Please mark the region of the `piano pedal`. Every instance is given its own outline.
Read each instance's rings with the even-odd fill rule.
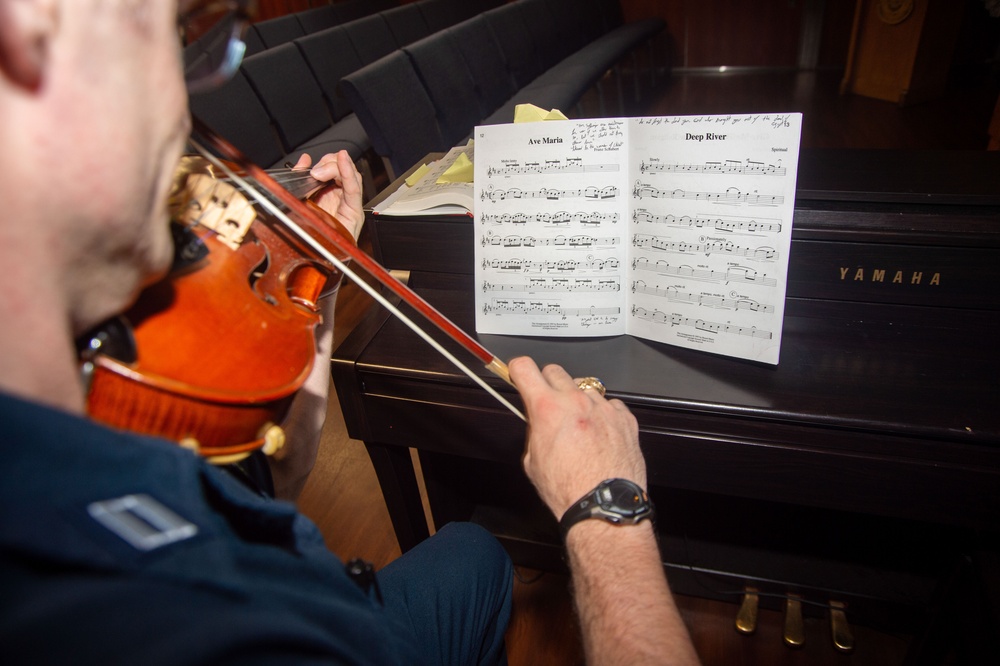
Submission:
[[[839,652],[849,653],[853,651],[854,647],[854,638],[846,617],[846,604],[842,602],[830,600],[830,613],[831,635],[834,646]]]
[[[804,624],[802,612],[801,597],[798,595],[789,593],[786,600],[783,636],[784,643],[789,647],[798,648],[803,646],[805,642]]]
[[[747,635],[751,635],[756,631],[757,625],[759,597],[757,588],[747,586],[744,590],[744,595],[735,620],[735,627],[738,632]]]

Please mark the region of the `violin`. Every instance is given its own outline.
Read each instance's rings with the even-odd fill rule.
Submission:
[[[292,399],[308,377],[315,358],[315,330],[323,315],[318,300],[346,275],[524,421],[525,416],[347,266],[351,260],[484,363],[491,372],[511,383],[504,364],[359,249],[351,232],[307,197],[324,185],[302,171],[264,172],[206,126],[196,128],[212,150],[192,141],[202,156],[185,158],[175,174],[175,185],[170,201],[176,260],[167,277],[143,290],[134,307],[85,336],[78,343],[90,417],[108,425],[138,433],[166,437],[220,464],[236,462],[259,449],[270,456],[286,444],[282,422]],[[278,180],[295,185],[286,189]]]
[[[315,359],[315,330],[322,317],[318,299],[340,279],[332,263],[318,256],[276,220],[255,208],[240,191],[203,158],[187,157],[177,170],[171,204],[176,263],[166,278],[146,288],[122,316],[87,337],[83,353],[89,415],[97,421],[130,431],[167,437],[219,463],[235,462],[258,448],[271,455],[285,445],[281,422],[291,399],[308,377]],[[316,219],[323,220],[322,239],[335,234],[353,244],[353,236],[334,218],[316,206]],[[289,171],[286,175],[314,189],[321,185],[305,174]]]

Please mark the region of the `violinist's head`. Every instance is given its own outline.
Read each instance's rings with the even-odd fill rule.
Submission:
[[[125,0],[0,0],[0,64],[2,68],[3,150],[4,198],[18,200],[20,220],[34,220],[46,238],[24,235],[19,239],[38,264],[61,273],[74,328],[83,329],[122,309],[136,296],[139,286],[164,270],[172,256],[165,203],[173,171],[186,141],[189,124],[177,29],[177,7],[175,1]],[[27,244],[44,239],[45,246]]]
[[[0,318],[25,317],[10,308],[30,310],[45,302],[51,318],[75,335],[129,306],[144,285],[164,272],[172,257],[166,205],[173,174],[186,142],[190,124],[179,31],[179,17],[219,4],[242,11],[245,0],[225,2],[198,0],[0,0],[0,197],[6,208],[0,224],[0,258],[10,279],[30,287],[30,293],[0,295]]]

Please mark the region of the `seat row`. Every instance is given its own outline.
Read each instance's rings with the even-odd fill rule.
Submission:
[[[229,140],[257,164],[267,167],[289,164],[305,151],[315,158],[344,148],[370,177],[368,158],[373,152],[382,159],[390,176],[401,173],[429,152],[445,150],[469,135],[476,124],[511,121],[515,104],[525,102],[567,110],[624,55],[665,28],[660,18],[624,23],[619,0],[518,0],[503,5],[500,0],[420,0],[279,43],[245,58],[237,74],[220,89],[190,95],[191,114]]]
[[[398,43],[408,43],[418,38],[445,28],[473,15],[481,9],[499,5],[503,0],[486,3],[474,1],[468,2],[456,2],[452,0],[421,0],[415,3],[401,4],[399,0],[346,0],[304,10],[253,24],[246,38],[249,55],[277,46],[301,37],[378,13],[382,15]]]
[[[254,162],[266,167],[285,165],[306,151],[315,159],[326,153],[344,149],[359,162],[371,148],[370,140],[338,87],[342,78],[396,49],[448,25],[498,5],[502,0],[420,0],[302,35],[285,20],[282,39],[275,29],[270,36],[270,48],[251,47],[253,36],[268,33],[257,25],[246,37],[249,51],[257,51],[245,58],[237,73],[224,85],[210,91],[192,93],[189,104],[192,115],[230,141]],[[201,54],[185,53],[190,68],[197,59],[218,57],[213,55],[228,37],[214,39],[210,34],[199,41],[205,44]],[[287,16],[299,22],[299,14]],[[273,27],[275,20],[263,22]]]
[[[441,152],[464,141],[476,125],[512,122],[516,104],[529,103],[570,113],[587,91],[624,57],[665,29],[665,22],[658,18],[624,23],[620,0],[519,0],[497,7],[399,49],[345,77],[340,85],[376,152],[386,163],[390,174],[399,175],[430,152]]]
[[[303,36],[394,8],[400,5],[399,0],[345,0],[288,14],[256,23],[251,26],[245,37],[247,44],[247,56],[282,44]]]

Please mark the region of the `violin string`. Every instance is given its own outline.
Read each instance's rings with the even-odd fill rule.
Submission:
[[[226,174],[234,182],[238,184],[264,207],[317,252],[321,256],[330,262],[339,270],[401,321],[409,328],[510,411],[524,421],[528,421],[523,413],[519,410],[434,339],[345,264],[314,239],[264,195],[260,193],[192,138],[191,143],[207,159]]]
[[[307,171],[285,168],[265,170],[277,182],[298,198],[303,198],[308,192],[321,186],[322,184],[310,175]],[[233,180],[227,177],[219,179],[227,182]]]

